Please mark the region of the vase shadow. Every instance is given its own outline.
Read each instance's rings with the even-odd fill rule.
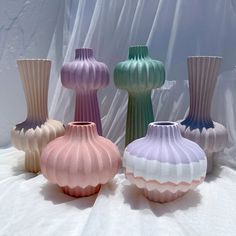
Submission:
[[[172,213],[178,210],[187,210],[188,208],[195,207],[201,202],[201,196],[199,192],[200,191],[194,190],[196,191],[191,190],[183,196],[182,197],[170,202],[166,203],[159,203],[151,201],[148,200],[142,193],[140,189],[133,185],[125,185],[122,192],[124,197],[124,202],[125,204],[129,204],[131,209],[134,210],[142,210],[147,209],[151,210],[154,215],[158,217],[163,215]]]
[[[14,166],[13,165],[11,169],[12,171],[12,175],[14,176],[21,175],[21,179],[22,178],[26,180],[30,179],[31,178],[35,177],[39,174],[35,173],[29,172],[25,169],[25,154],[22,154],[18,159],[16,164]]]
[[[41,188],[41,190],[40,192],[46,201],[50,201],[55,205],[57,205],[65,203],[72,206],[77,207],[77,208],[82,210],[93,206],[97,197],[97,194],[92,195],[92,196],[77,198],[70,196],[64,193],[60,187],[54,184],[46,182]]]
[[[213,181],[214,181],[219,178],[220,174],[222,171],[222,167],[220,166],[216,166],[212,167],[214,168],[211,174],[210,172],[207,176],[206,174],[205,182],[209,183]]]
[[[110,195],[114,195],[116,190],[118,186],[117,181],[116,179],[113,179],[111,180],[107,183],[101,186],[101,188],[99,192],[99,194],[102,194],[108,197]]]

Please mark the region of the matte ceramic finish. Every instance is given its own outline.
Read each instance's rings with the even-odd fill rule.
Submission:
[[[126,176],[130,181],[143,190],[145,195],[151,200],[161,202],[167,202],[181,196],[191,189],[193,189],[205,179],[207,163],[204,151],[195,143],[182,137],[177,123],[173,122],[154,122],[149,124],[147,133],[145,137],[135,140],[126,147],[123,159],[123,165],[125,169]]]
[[[95,123],[89,122],[70,122],[68,125],[64,136],[56,139],[48,144],[42,153],[41,160],[42,173],[49,181],[57,184],[62,188],[64,192],[75,197],[88,196],[93,194],[100,190],[100,185],[106,183],[115,176],[119,168],[121,157],[118,148],[110,140],[98,135]]]
[[[181,121],[180,126],[181,132],[184,137],[189,139],[199,144],[206,153],[208,158],[208,166],[207,173],[211,172],[212,168],[212,161],[213,153],[215,153],[223,150],[227,143],[228,138],[226,130],[224,126],[216,122],[212,121],[210,113],[211,111],[211,107],[212,99],[222,58],[220,57],[189,57],[187,61],[188,63],[189,84],[190,98],[190,104],[189,113],[185,120]]]
[[[148,125],[150,122],[154,121],[153,108],[152,109],[151,93],[152,89],[158,88],[162,86],[165,80],[165,73],[164,66],[161,61],[153,60],[148,56],[148,50],[147,46],[135,46],[129,48],[129,59],[116,65],[114,72],[114,80],[115,84],[118,88],[127,90],[129,95],[128,100],[128,106],[126,128],[126,135],[125,139],[126,145],[133,141],[133,140],[144,136],[146,133]]]
[[[103,88],[107,86],[109,82],[109,72],[107,66],[103,63],[96,61],[93,55],[92,49],[86,48],[76,49],[75,61],[68,63],[64,64],[61,70],[61,80],[64,87],[75,90],[76,94],[75,116],[74,119],[76,121],[90,121],[96,123],[97,128],[99,135],[102,135],[102,130],[100,114],[97,97],[97,89]]]
[[[39,157],[44,146],[49,142],[55,138],[60,136],[64,134],[64,128],[63,124],[58,121],[48,119],[48,110],[47,106],[48,90],[48,86],[50,74],[51,61],[47,60],[30,60],[18,60],[17,62],[20,74],[24,89],[27,105],[27,117],[25,121],[21,123],[16,125],[11,132],[11,136],[12,144],[18,149],[25,151],[25,169],[32,172],[36,172],[40,171]]]

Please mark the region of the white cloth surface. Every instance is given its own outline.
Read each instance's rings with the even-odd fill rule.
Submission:
[[[57,186],[50,183],[40,174],[25,173],[23,165],[24,161],[24,153],[11,147],[0,151],[0,235],[14,236],[15,235],[46,235],[99,235],[103,236],[110,235],[156,235],[160,236],[173,235],[177,236],[181,235],[202,236],[200,235],[217,236],[232,236],[236,235],[236,183],[236,171],[226,166],[218,167],[212,175],[208,176],[205,182],[198,187],[195,191],[191,191],[181,198],[169,203],[161,204],[148,201],[136,187],[132,185],[125,179],[124,174],[119,174],[110,182],[102,187],[99,193],[90,197],[81,198],[77,199],[66,195]]]

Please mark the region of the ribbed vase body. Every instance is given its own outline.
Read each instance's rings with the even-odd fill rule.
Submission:
[[[189,86],[190,102],[189,113],[185,120],[181,121],[180,124],[181,132],[184,137],[196,142],[203,148],[207,155],[208,159],[208,174],[212,169],[212,161],[213,153],[223,150],[226,145],[227,141],[227,134],[226,130],[224,126],[218,123],[213,121],[211,117],[211,105],[218,74],[222,58],[218,57],[188,57],[188,64]]]
[[[97,90],[107,86],[109,82],[109,74],[107,66],[103,63],[96,61],[93,55],[92,49],[86,48],[76,49],[75,61],[68,63],[64,64],[61,70],[61,80],[64,87],[75,90],[76,94],[76,101],[74,117],[74,121],[84,121],[93,122],[96,124],[99,135],[102,135],[102,131],[101,120],[98,102],[97,97]]]
[[[174,200],[187,192],[191,189],[193,189],[205,179],[207,162],[204,151],[195,143],[182,137],[177,123],[171,122],[154,122],[149,124],[147,134],[144,138],[138,139],[128,145],[125,150],[123,160],[123,164],[126,176],[130,182],[134,184],[139,188],[143,190],[145,196],[152,201],[162,202],[166,202]]]
[[[42,153],[41,159],[42,173],[49,181],[59,185],[66,194],[78,197],[89,196],[99,191],[101,185],[106,183],[115,176],[119,168],[121,159],[119,151],[115,144],[101,136],[98,135],[95,123],[89,122],[72,122],[68,124],[64,137],[60,137],[49,143]]]
[[[27,117],[25,121],[19,124],[12,130],[11,135],[13,145],[17,148],[21,150],[25,151],[25,166],[27,171],[36,172],[40,171],[39,157],[41,153],[43,147],[49,142],[55,138],[60,136],[64,134],[64,128],[62,124],[58,121],[48,119],[48,109],[47,105],[48,93],[48,88],[50,73],[51,61],[47,60],[18,60],[17,62],[24,90],[27,106]]]
[[[114,81],[117,87],[128,91],[128,108],[127,112],[126,133],[125,141],[126,145],[138,138],[143,137],[146,133],[148,125],[150,122],[154,121],[153,111],[151,97],[151,93],[152,89],[159,88],[164,84],[165,78],[165,71],[162,62],[156,60],[152,60],[148,55],[148,48],[145,46],[135,46],[129,48],[129,59],[123,62],[118,63],[115,68],[114,73]]]

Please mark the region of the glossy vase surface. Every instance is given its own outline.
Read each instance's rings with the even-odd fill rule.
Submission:
[[[144,136],[146,133],[148,125],[150,122],[154,121],[153,108],[152,109],[151,93],[152,89],[160,88],[164,83],[165,79],[165,72],[164,67],[162,62],[155,60],[151,59],[148,54],[148,46],[135,46],[129,48],[129,53],[128,60],[118,63],[115,68],[114,73],[114,81],[116,86],[121,89],[127,90],[128,94],[128,105],[126,127],[126,132],[125,141],[126,145],[133,141],[133,140]]]
[[[154,122],[149,124],[146,136],[136,140],[129,144],[124,151],[123,161],[123,165],[125,169],[125,173],[128,180],[142,190],[144,194],[148,199],[162,203],[174,200],[183,195],[191,189],[193,189],[205,179],[207,163],[205,153],[196,143],[182,137],[177,122],[166,122]]]
[[[42,173],[49,181],[60,186],[66,194],[77,197],[82,197],[92,195],[99,191],[101,184],[105,184],[115,176],[120,166],[121,157],[118,148],[110,140],[98,135],[95,123],[91,122],[70,122],[66,128],[65,135],[54,140],[47,145],[42,154],[41,159]]]
[[[188,66],[189,86],[190,102],[189,113],[184,120],[179,122],[180,124],[181,132],[184,137],[189,139],[199,144],[206,153],[208,161],[207,173],[210,173],[212,171],[213,161],[213,154],[223,150],[227,143],[228,138],[226,130],[224,126],[212,120],[211,115],[211,109],[212,99],[217,80],[218,75],[220,66],[222,59],[221,57],[199,56],[194,56],[187,59]]]
[[[74,121],[84,121],[93,122],[96,124],[99,135],[102,135],[102,129],[101,120],[98,102],[97,95],[98,89],[103,88],[107,86],[109,82],[109,72],[107,66],[103,63],[96,60],[93,55],[93,50],[89,48],[79,48],[81,49],[76,49],[75,60],[71,62],[64,64],[61,70],[61,80],[64,87],[74,90],[76,94],[76,101],[74,117]]]
[[[30,59],[26,60],[18,60],[17,62],[20,74],[20,77],[23,85],[27,106],[27,117],[25,121],[21,123],[16,125],[11,132],[11,137],[12,143],[16,148],[25,151],[25,169],[31,172],[36,172],[40,171],[40,167],[39,158],[41,154],[42,150],[46,145],[49,142],[55,138],[60,136],[64,134],[64,127],[62,123],[58,121],[49,119],[48,116],[48,108],[47,104],[48,96],[48,88],[50,75],[51,61],[42,59]]]

